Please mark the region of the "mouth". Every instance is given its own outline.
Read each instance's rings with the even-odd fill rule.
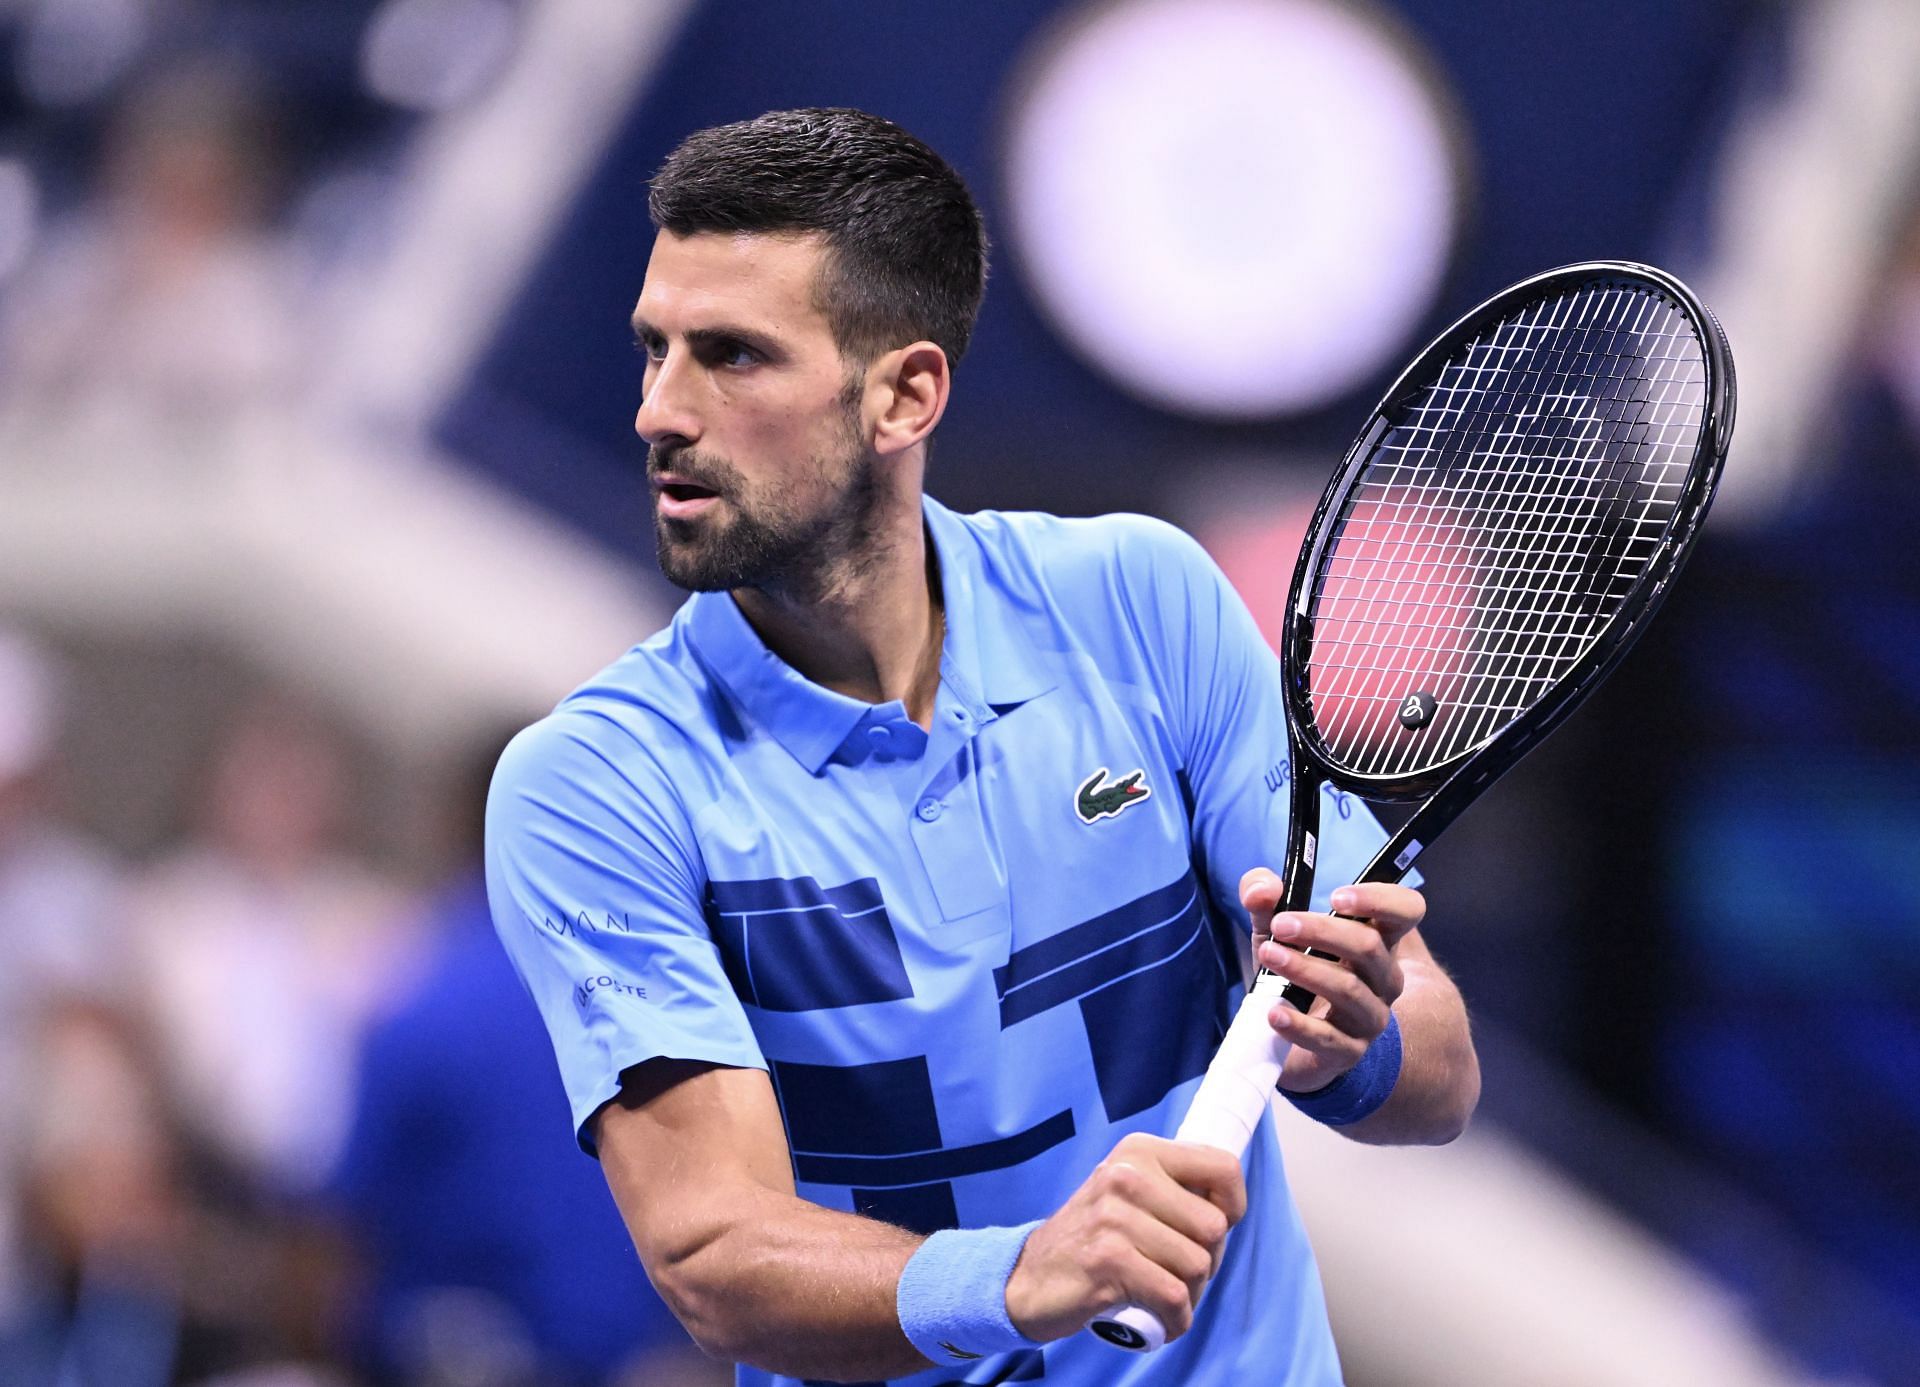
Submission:
[[[687,520],[699,515],[719,500],[719,493],[713,489],[686,480],[673,474],[664,474],[653,479],[652,483],[659,515],[672,520]]]

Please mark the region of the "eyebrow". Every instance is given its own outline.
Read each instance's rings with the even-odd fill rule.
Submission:
[[[763,333],[742,327],[723,324],[690,329],[683,334],[688,343],[696,348],[710,348],[730,343],[739,343],[770,357],[783,354],[775,341]],[[663,336],[652,325],[636,315],[630,323],[636,341],[643,342],[648,335]]]

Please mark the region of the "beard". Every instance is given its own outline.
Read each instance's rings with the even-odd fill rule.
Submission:
[[[842,578],[865,570],[874,533],[872,518],[880,503],[879,460],[850,433],[841,452],[813,458],[809,472],[841,479],[824,504],[815,510],[801,511],[777,487],[757,496],[732,462],[685,448],[649,455],[649,473],[671,472],[715,494],[718,500],[708,511],[690,519],[671,519],[654,510],[657,560],[666,579],[687,591],[705,592],[752,588],[782,592],[803,600],[819,598]]]

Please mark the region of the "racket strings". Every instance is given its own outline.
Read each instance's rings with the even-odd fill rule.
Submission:
[[[1677,514],[1707,408],[1705,351],[1690,318],[1675,301],[1647,287],[1586,287],[1543,298],[1470,340],[1390,424],[1350,489],[1309,595],[1314,630],[1307,674],[1315,727],[1337,764],[1360,774],[1404,777],[1441,765],[1489,738],[1528,709],[1591,648],[1664,540]],[[1415,693],[1433,700],[1423,722],[1410,729],[1399,716]]]
[[[1472,644],[1456,640],[1451,643],[1453,658],[1439,665],[1439,695],[1453,711],[1500,711],[1537,693],[1530,685],[1550,686],[1552,674],[1529,680],[1512,666],[1525,654],[1577,659],[1579,630],[1564,622],[1542,625],[1536,618],[1494,633],[1506,639]],[[1564,576],[1571,566],[1561,561],[1573,555],[1566,538],[1579,533],[1578,518],[1593,510],[1594,488],[1587,487],[1562,495],[1561,504],[1540,511],[1540,523],[1520,534],[1521,543],[1510,547],[1521,556],[1517,564],[1507,555],[1510,568],[1524,579],[1516,583],[1482,583],[1474,597],[1477,605],[1512,608],[1511,597],[1539,589],[1542,572]],[[1496,431],[1490,454],[1499,460],[1516,451],[1551,449],[1585,456],[1597,440],[1589,418],[1576,430],[1563,427],[1532,437],[1523,428]],[[1506,681],[1508,686],[1487,697],[1464,696],[1448,676],[1461,674],[1461,655],[1477,649],[1483,655],[1490,650],[1498,659],[1479,661],[1479,675]],[[1539,476],[1515,473],[1519,485],[1503,492],[1517,497],[1520,504],[1504,508],[1534,510],[1542,506]],[[1432,496],[1413,494],[1401,504],[1413,521],[1436,504]],[[1440,727],[1432,738],[1443,757],[1458,749]],[[1480,544],[1476,555],[1481,565],[1501,556],[1489,552],[1500,547]],[[1525,651],[1514,638],[1531,634],[1548,638]],[[1605,487],[1604,499],[1617,499],[1619,487]],[[1440,614],[1430,610],[1422,614],[1430,622]],[[1460,603],[1454,603],[1453,619],[1458,622]],[[1455,734],[1464,730],[1455,717]],[[1408,617],[1404,610],[1388,616]]]
[[[1552,562],[1570,553],[1565,543],[1556,543],[1556,535],[1576,532],[1576,528],[1565,523],[1571,515],[1592,509],[1591,505],[1583,506],[1578,502],[1594,500],[1592,487],[1587,487],[1564,498],[1571,506],[1564,504],[1557,509],[1543,511],[1544,522],[1521,534],[1522,542],[1515,547],[1521,554],[1533,556],[1535,560],[1531,569],[1536,578],[1543,567],[1550,572],[1555,566]],[[1519,428],[1495,429],[1492,438],[1492,446],[1482,452],[1498,461],[1517,451],[1533,450],[1538,453],[1543,445],[1564,451],[1570,442],[1577,454],[1588,452],[1595,439],[1593,430],[1588,426],[1572,431],[1564,427],[1534,436]],[[1430,494],[1424,495],[1415,493],[1402,498],[1387,523],[1402,528],[1408,528],[1429,517],[1436,506],[1450,507],[1455,497],[1443,495],[1438,501]],[[1540,503],[1538,494],[1540,478],[1521,472],[1512,476],[1520,485],[1506,488],[1508,494],[1518,494],[1526,507],[1537,507]],[[1431,414],[1436,396],[1450,405],[1454,402],[1450,396],[1459,389],[1459,382],[1448,382],[1443,378],[1440,389],[1426,401],[1426,413]],[[1485,700],[1461,699],[1456,696],[1449,701],[1468,707],[1505,707],[1501,699]],[[1468,369],[1477,373],[1484,372],[1489,364],[1484,352],[1479,360],[1469,356]],[[1517,337],[1524,343],[1530,338],[1537,323],[1523,322]],[[1538,582],[1529,581],[1521,584],[1494,585],[1497,590],[1532,589]],[[1417,423],[1427,425],[1436,438],[1438,430],[1433,420],[1416,415]],[[1496,341],[1492,344],[1495,352],[1494,365],[1500,364],[1498,353],[1510,343]],[[1565,393],[1549,389],[1545,406],[1550,410],[1557,401],[1552,397]],[[1618,498],[1617,477],[1612,479],[1616,484],[1605,489],[1610,497]],[[1591,350],[1595,344],[1590,337],[1577,345]],[[1487,551],[1498,546],[1481,545],[1481,558],[1487,557]],[[1522,383],[1536,389],[1544,383],[1536,380]],[[1517,653],[1502,650],[1496,645],[1493,650],[1500,654]],[[1496,596],[1497,592],[1481,594],[1483,599]],[[1455,654],[1466,647],[1455,643]],[[1509,679],[1515,677],[1512,671],[1504,671]],[[1405,618],[1406,612],[1389,613]],[[1516,420],[1524,421],[1525,415],[1515,415]],[[1562,631],[1554,633],[1563,637],[1569,633]],[[1516,633],[1511,629],[1504,634],[1511,635]],[[1613,344],[1600,344],[1608,349]],[[1528,569],[1523,567],[1519,572],[1526,573]],[[1564,652],[1574,656],[1578,652]],[[1563,571],[1566,565],[1557,565]],[[1457,669],[1457,658],[1453,662]]]

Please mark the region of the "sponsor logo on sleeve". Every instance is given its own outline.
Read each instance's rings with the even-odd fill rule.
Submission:
[[[605,973],[585,977],[575,988],[573,995],[576,1006],[584,1011],[590,1008],[596,995],[610,994],[644,1001],[648,998],[646,988]]]

